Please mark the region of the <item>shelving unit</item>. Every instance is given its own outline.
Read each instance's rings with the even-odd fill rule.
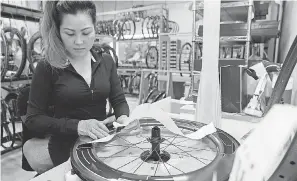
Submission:
[[[248,58],[250,53],[251,31],[252,24],[252,20],[254,16],[254,8],[255,8],[253,0],[245,0],[247,1],[229,2],[221,2],[221,26],[220,43],[234,43],[232,44],[240,43],[245,43],[246,45],[245,49],[246,65],[248,64]],[[196,6],[194,12],[193,18],[194,23],[193,23],[195,31],[193,32],[193,36],[194,42],[202,43],[203,41],[203,25],[199,27],[196,27],[196,13],[201,14],[203,11],[203,2],[198,2],[198,3],[194,0],[193,4],[197,5]],[[238,29],[243,31],[235,32],[231,25],[240,26]],[[193,43],[193,48],[194,50],[195,43]],[[198,28],[198,34],[195,33]],[[226,30],[224,32],[224,26]]]
[[[43,14],[42,11],[34,9],[9,4],[5,3],[1,3],[1,16],[5,18],[12,18],[20,20],[26,20],[30,21],[39,22],[40,18],[42,18]]]
[[[220,41],[220,45],[244,45],[244,54],[243,59],[231,58],[219,58],[219,67],[225,67],[234,66],[241,69],[243,69],[239,67],[248,67],[250,62],[249,58],[250,56],[250,47],[252,43],[266,43],[269,39],[278,37],[279,33],[279,26],[280,22],[276,20],[263,20],[263,18],[259,18],[262,20],[255,20],[255,16],[259,16],[263,17],[268,14],[269,4],[272,2],[260,2],[252,0],[245,0],[243,1],[236,1],[232,2],[224,1],[221,2],[221,6]],[[203,18],[204,6],[203,2],[194,0],[193,3],[193,33],[192,35],[194,44],[192,46],[195,51],[197,44],[203,44],[203,25],[199,25],[197,28],[196,20],[198,13],[198,17]],[[246,83],[244,79],[243,75],[237,75],[242,79],[238,82],[240,87],[238,88],[239,92],[240,112],[242,111],[247,101],[244,95],[245,93]],[[191,89],[192,94],[196,94],[197,90]],[[191,82],[191,87],[193,87],[194,82],[193,78]],[[237,78],[235,77],[229,80],[231,82]],[[202,60],[197,64],[202,64]],[[193,59],[195,57],[193,51]],[[236,71],[238,73],[243,71]],[[195,62],[193,60],[193,65]]]
[[[112,39],[113,45],[113,47],[116,51],[118,56],[119,55],[119,51],[117,43],[130,42],[156,42],[159,54],[158,60],[158,65],[159,69],[161,69],[162,65],[161,66],[162,54],[162,43],[166,39],[164,35],[162,35],[168,27],[163,27],[163,23],[161,23],[159,36],[158,37],[144,38],[137,38],[121,40],[117,40],[114,38]],[[102,16],[104,17],[108,17],[114,16],[121,13],[127,13],[143,11],[154,11],[158,14],[159,14],[161,18],[160,22],[164,16],[167,20],[168,18],[168,9],[164,8],[164,6],[162,5],[150,5],[152,6],[147,6],[135,8],[131,8],[113,11],[99,13],[95,14],[100,17]],[[127,75],[141,71],[143,71],[143,67],[136,68],[124,64],[118,67],[118,74],[121,75]],[[159,87],[162,91],[164,88],[163,80],[160,80]],[[167,91],[168,89],[169,85],[169,81],[164,81],[167,82],[165,86]],[[168,75],[170,75],[165,72],[164,71],[160,71],[160,74]],[[155,69],[147,69],[145,69],[150,71],[148,72],[155,71],[159,71]],[[98,39],[103,38],[104,35],[98,35]],[[166,64],[170,63],[168,62],[167,61],[167,56],[166,58]],[[142,86],[140,86],[140,89],[142,89]],[[105,18],[103,19],[107,19],[109,18]],[[168,65],[165,67],[169,67]],[[168,78],[165,79],[168,80]]]
[[[152,5],[148,6],[134,8],[131,8],[118,10],[105,12],[95,14],[97,15],[97,17],[116,15],[122,13],[128,13],[142,11],[151,11],[149,10],[159,11],[160,15],[163,15],[165,10],[165,12],[167,11],[169,11],[162,6],[164,5]],[[112,39],[113,44],[113,48],[118,52],[117,47],[117,43],[126,42],[150,42],[157,41],[160,39],[155,37],[154,37],[152,38],[140,38],[126,39],[122,39],[118,40],[115,38]],[[104,37],[105,36],[111,37],[107,35],[97,35],[99,39]],[[161,32],[162,34],[163,32],[161,30]],[[160,29],[162,30],[162,27]]]
[[[21,20],[26,21],[35,22],[39,23],[43,15],[43,13],[41,10],[30,8],[25,7],[11,4],[3,3],[1,3],[1,17],[4,18],[8,18],[17,20]],[[9,86],[14,86],[18,87],[20,85],[30,83],[32,78],[32,75],[22,75],[17,79],[6,79],[1,81],[2,86],[6,86],[11,85]],[[40,8],[41,9],[42,9],[41,5]]]

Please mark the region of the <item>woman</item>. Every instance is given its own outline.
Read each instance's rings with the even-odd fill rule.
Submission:
[[[108,98],[114,110],[117,123],[122,123],[128,120],[129,112],[129,108],[127,103],[119,81],[115,64],[111,56],[106,54],[97,54],[93,45],[95,38],[96,8],[94,3],[90,1],[49,1],[45,3],[44,11],[44,15],[41,26],[41,32],[44,48],[44,60],[38,64],[32,80],[26,119],[26,125],[29,130],[44,134],[47,139],[33,138],[26,142],[23,147],[24,154],[30,165],[33,169],[39,173],[44,172],[51,168],[64,162],[69,158],[70,150],[78,136],[88,136],[94,139],[102,138],[108,135],[108,130],[105,124],[111,121],[106,118],[106,99]],[[50,106],[54,106],[53,116],[49,116],[47,111]]]

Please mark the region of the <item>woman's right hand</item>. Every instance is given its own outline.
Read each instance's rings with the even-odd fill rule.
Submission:
[[[93,139],[99,139],[105,137],[109,135],[109,131],[107,127],[105,126],[104,122],[99,121],[95,119],[89,119],[87,120],[81,120],[78,124],[78,135],[83,136],[88,136],[92,138]]]

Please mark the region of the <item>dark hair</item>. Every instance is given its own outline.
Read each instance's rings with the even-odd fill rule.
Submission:
[[[43,44],[43,53],[45,60],[49,62],[51,66],[58,68],[64,68],[68,66],[67,61],[67,54],[62,42],[59,29],[60,29],[61,22],[64,14],[76,14],[80,12],[87,13],[91,18],[95,27],[96,21],[96,7],[94,3],[95,2],[82,0],[78,1],[70,1],[63,0],[59,1],[47,1],[44,8],[44,15],[42,20],[41,29],[41,33]]]
[[[85,0],[77,1],[67,1],[63,0],[65,1],[58,1],[56,5],[56,14],[54,14],[56,22],[57,27],[59,28],[64,13],[65,14],[76,14],[79,12],[83,12],[89,14],[92,19],[93,24],[97,23],[96,22],[96,8],[95,4],[91,1],[83,1]]]

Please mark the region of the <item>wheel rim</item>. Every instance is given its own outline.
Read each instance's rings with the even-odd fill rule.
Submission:
[[[26,43],[20,32],[15,28],[7,27],[6,26],[3,30],[4,34],[4,37],[6,41],[7,49],[7,70],[5,76],[4,74],[4,78],[11,79],[15,79],[19,77],[22,73],[26,63]]]
[[[158,49],[154,46],[150,46],[148,50],[148,52],[146,56],[146,62],[147,68],[157,68],[158,64]]]
[[[34,73],[35,69],[36,68],[38,63],[42,58],[41,51],[42,53],[41,46],[42,46],[41,41],[41,35],[39,31],[32,35],[32,36],[29,41],[28,46],[27,52],[27,56],[29,63],[29,67],[31,71],[31,73]]]
[[[133,180],[141,180],[145,179],[152,180],[171,180],[175,179],[192,180],[195,178],[200,178],[204,181],[208,180],[219,161],[227,154],[233,154],[235,150],[239,145],[237,141],[225,132],[220,131],[214,134],[209,135],[201,140],[190,140],[187,138],[174,135],[167,130],[159,123],[153,120],[141,120],[141,125],[143,129],[141,135],[131,136],[120,136],[108,143],[103,143],[97,144],[91,149],[76,149],[79,144],[84,142],[79,139],[75,145],[71,155],[71,162],[74,169],[79,176],[85,180],[100,180],[104,178],[124,179]],[[151,132],[155,125],[161,128],[161,138],[165,138],[160,144],[159,160],[148,160],[148,156],[145,156],[147,150],[151,150],[153,143],[149,143],[149,139]],[[202,126],[201,124],[182,121],[176,121],[176,124],[181,128],[183,132],[188,133],[192,132]],[[226,174],[221,177],[226,179]],[[170,158],[166,157],[168,153]],[[189,169],[189,164],[192,165]],[[223,133],[223,135],[218,135]]]
[[[6,74],[8,61],[7,56],[8,55],[7,42],[3,31],[1,31],[1,48],[2,52],[1,59],[1,80],[3,80],[3,78],[4,78]]]
[[[190,43],[186,43],[182,46],[179,58],[179,70],[182,71],[191,71],[191,66],[190,68],[192,56],[192,47]],[[182,76],[182,73],[181,74]]]

